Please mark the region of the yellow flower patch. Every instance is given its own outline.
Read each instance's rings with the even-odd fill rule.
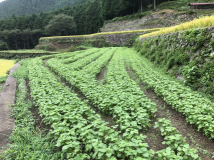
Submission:
[[[0,78],[2,76],[6,76],[7,75],[6,72],[11,68],[14,66],[15,62],[14,60],[10,60],[0,59]]]

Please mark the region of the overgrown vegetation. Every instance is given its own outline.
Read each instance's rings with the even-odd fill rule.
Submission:
[[[210,96],[211,100],[214,93],[213,86],[214,77],[212,76],[214,72],[213,67],[213,58],[214,42],[212,38],[212,35],[208,27],[203,29],[197,29],[187,30],[183,32],[179,32],[168,35],[160,36],[149,38],[144,39],[143,42],[138,41],[135,46],[136,50],[156,64],[162,66],[168,74],[178,77],[183,76],[183,81],[186,85],[191,87],[193,90],[197,90]]]
[[[7,19],[0,19],[0,38],[5,50],[5,47],[9,49],[32,49],[38,44],[38,40],[40,37],[56,35],[56,32],[50,32],[47,29],[45,33],[45,28],[47,28],[50,21],[53,17],[62,14],[73,17],[77,27],[77,32],[73,32],[72,30],[66,31],[58,31],[63,35],[77,34],[79,35],[90,34],[99,32],[99,30],[103,25],[105,20],[110,20],[116,17],[122,16],[131,15],[130,17],[141,17],[147,14],[147,12],[138,14],[138,11],[141,10],[141,6],[138,2],[138,0],[122,0],[119,1],[115,0],[111,1],[107,0],[89,0],[91,1],[82,0],[87,3],[77,4],[73,6],[69,6],[53,11],[44,13],[42,12],[37,15],[35,14],[30,15],[26,16],[20,16],[13,14]],[[49,0],[44,2],[45,7],[49,2],[51,6],[56,3],[69,2],[66,0],[54,2]],[[43,0],[33,4],[29,2],[28,6],[39,4],[40,6]],[[146,8],[148,2],[141,1],[143,6],[142,7]],[[0,4],[4,4],[7,2],[13,2],[10,0],[5,0],[7,1]],[[49,28],[52,30],[57,30],[54,25],[53,28]],[[25,1],[19,3],[24,4],[27,2]],[[26,11],[27,10],[23,10],[18,13]],[[162,2],[166,0],[162,0],[158,2]],[[137,13],[132,16],[133,13]]]
[[[9,138],[10,143],[6,151],[4,151],[0,158],[8,160],[17,159],[21,160],[28,159],[61,159],[61,153],[55,149],[55,144],[50,133],[46,134],[40,131],[37,127],[35,131],[35,126],[36,120],[32,113],[33,106],[33,102],[29,100],[29,95],[25,80],[29,79],[28,78],[28,71],[27,66],[32,60],[26,60],[21,63],[22,64],[14,74],[13,76],[16,78],[17,82],[16,102],[13,110],[12,115],[16,119],[15,122],[16,125],[12,134]]]
[[[46,55],[56,54],[60,52],[53,51],[55,52],[51,51],[45,51],[45,47],[40,49],[44,49],[44,50],[35,50],[37,49],[31,50],[14,50],[0,51],[0,58],[5,59],[17,59],[15,60],[20,59],[30,58]],[[0,65],[1,67],[1,63]]]
[[[184,157],[190,160],[200,160],[202,156],[197,149],[188,144],[184,137],[172,124],[167,118],[158,120],[155,126],[158,130],[163,143],[166,147],[159,150],[153,150],[146,141],[145,132],[153,126],[155,119],[158,110],[156,104],[149,99],[139,87],[138,80],[152,90],[174,109],[186,117],[186,121],[190,123],[209,138],[214,140],[213,129],[213,110],[211,101],[201,96],[187,87],[165,75],[160,73],[152,68],[150,63],[136,53],[133,49],[118,47],[112,47],[110,48],[93,48],[89,50],[58,54],[35,58],[22,62],[22,65],[14,75],[18,80],[18,88],[16,102],[13,113],[16,119],[16,127],[10,139],[12,143],[1,157],[7,159],[23,158],[34,159],[101,159],[104,157],[107,159],[146,159],[150,160],[169,159],[180,159]],[[35,124],[37,121],[33,115],[32,109],[38,108],[39,115],[44,119],[39,124],[43,123],[50,126],[49,130],[39,131]],[[105,66],[107,70],[100,84],[97,77]],[[128,66],[138,79],[137,81],[132,79],[127,71]],[[198,120],[199,116],[203,120]],[[29,84],[25,82],[29,80]],[[159,135],[155,135],[154,139]]]

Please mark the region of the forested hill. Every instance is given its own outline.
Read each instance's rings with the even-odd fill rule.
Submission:
[[[47,12],[66,7],[76,4],[84,3],[88,0],[6,0],[0,3],[0,19],[4,18],[8,18],[13,14],[17,16],[29,15],[34,14],[32,13],[38,14],[41,12]]]
[[[64,7],[53,11],[47,12],[42,12],[38,14],[27,15],[21,16],[17,16],[17,14],[14,14],[7,19],[0,19],[0,50],[10,49],[14,49],[33,48],[38,44],[38,39],[43,36],[62,36],[78,34],[78,35],[95,33],[98,32],[103,25],[106,20],[110,20],[116,17],[120,17],[128,15],[134,15],[135,18],[139,18],[149,14],[148,10],[155,8],[161,9],[160,6],[164,7],[169,6],[176,9],[184,7],[188,9],[188,4],[187,0],[178,0],[174,1],[162,0],[149,0],[145,1],[141,0],[6,0],[5,2],[0,3],[0,16],[3,10],[7,13],[12,12],[12,7],[20,14],[29,11],[28,14],[30,14],[29,12],[38,6],[39,9],[43,8],[46,9],[53,9],[61,4],[65,4],[65,2],[73,2],[74,5]],[[6,4],[14,2],[12,6],[6,6]],[[25,9],[19,8],[21,6],[25,6]],[[28,3],[24,4],[25,2],[29,2],[29,7],[27,7]],[[1,9],[1,7],[5,5],[5,7]],[[199,0],[202,1],[208,1],[206,0]],[[20,4],[16,3],[15,2],[20,2]]]

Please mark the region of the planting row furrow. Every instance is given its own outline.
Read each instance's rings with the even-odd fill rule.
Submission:
[[[72,55],[74,56],[71,56],[67,57],[68,55],[63,56],[60,57],[65,58],[65,56],[66,56],[66,59],[63,59],[61,62],[65,64],[68,64],[76,61],[81,58],[85,58],[85,57],[90,55],[99,51],[99,49],[95,48],[79,53],[74,52],[76,53]]]
[[[71,70],[77,70],[75,71],[81,70],[81,69],[97,59],[98,58],[103,55],[103,52],[104,54],[106,50],[107,52],[107,48],[105,51],[104,49],[104,53],[103,51],[97,52],[88,56],[84,57],[83,57],[80,59],[72,63],[72,62],[69,64],[63,64]],[[59,62],[62,64],[64,63]]]
[[[83,50],[80,51],[72,52],[68,52],[57,54],[56,53],[55,58],[62,59],[63,60],[64,59],[73,57],[78,54],[82,54],[86,52]],[[43,57],[44,57],[44,56],[43,55]]]
[[[160,130],[162,136],[164,136],[164,140],[163,144],[167,144],[170,148],[176,152],[179,159],[194,160],[198,160],[200,159],[197,153],[198,152],[196,149],[192,148],[191,149],[188,143],[187,145],[185,138],[180,135],[176,128],[172,126],[171,121],[164,118],[162,119],[158,119],[158,122],[156,122],[154,127],[157,128],[157,126]]]
[[[130,65],[142,81],[144,83],[154,90],[156,94],[162,97],[167,103],[171,105],[173,109],[175,109],[182,114],[186,116],[186,121],[193,125],[197,126],[198,130],[202,130],[205,135],[213,139],[214,139],[214,112],[213,105],[211,101],[203,97],[197,93],[175,81],[171,80],[165,76],[161,75],[161,74],[154,70],[147,64],[148,62],[140,57],[139,55],[135,54],[133,50],[130,49],[129,57],[127,57],[127,61],[130,61]]]
[[[112,115],[115,120],[117,124],[119,124],[121,130],[125,131],[130,130],[134,130],[138,135],[138,129],[142,129],[146,130],[150,125],[150,118],[147,110],[140,106],[140,105],[144,106],[144,101],[150,106],[154,106],[154,104],[148,101],[145,96],[141,97],[142,98],[135,99],[132,94],[129,94],[123,91],[119,86],[110,84],[104,85],[98,85],[98,83],[95,79],[96,75],[92,73],[99,73],[102,67],[107,63],[111,56],[111,55],[106,53],[95,61],[95,65],[90,64],[89,66],[85,67],[81,71],[77,72],[73,72],[69,67],[69,66],[59,63],[55,60],[50,60],[47,62],[48,66],[58,74],[64,78],[70,83],[72,87],[76,88],[81,91],[92,104],[104,113],[107,114]]]
[[[141,129],[138,125],[133,119],[135,117],[134,113],[138,115],[135,111],[133,111],[128,108],[127,101],[130,101],[129,97],[120,98],[121,95],[126,94],[127,91],[124,89],[122,90],[117,83],[112,82],[108,84],[104,85],[100,85],[95,79],[96,75],[100,69],[107,64],[109,59],[111,58],[111,54],[104,54],[98,59],[82,69],[82,70],[77,72],[75,71],[70,71],[68,67],[67,70],[62,70],[61,68],[63,64],[58,63],[52,59],[47,62],[48,66],[49,66],[57,73],[64,78],[70,83],[72,87],[79,89],[93,105],[103,112],[111,115],[115,118],[116,122],[120,127],[120,130],[122,130],[122,137],[130,141],[135,141],[139,137],[143,137],[145,136],[139,135],[138,130]],[[152,159],[183,159],[177,152],[177,148],[174,148],[170,146],[163,150],[157,152],[155,153],[152,149],[148,153]],[[115,66],[115,70],[118,66],[118,61],[121,57],[120,48],[114,54],[108,68],[111,68],[110,65]],[[139,109],[139,115],[142,119],[141,120],[145,123],[149,123],[144,117],[148,115],[147,113],[143,114]],[[142,159],[146,155],[142,155],[137,159]],[[141,106],[137,107],[143,110]],[[142,98],[141,101],[145,101]],[[137,108],[132,107],[136,110]],[[118,76],[118,80],[120,79]]]
[[[44,117],[44,121],[52,126],[54,136],[57,141],[56,147],[62,147],[62,151],[67,154],[67,159],[130,159],[152,159],[153,155],[153,151],[148,151],[148,145],[144,142],[145,136],[139,136],[134,132],[125,133],[119,136],[120,133],[108,127],[106,122],[102,121],[100,116],[96,114],[93,110],[78,98],[76,94],[72,93],[68,89],[63,87],[62,84],[58,83],[54,75],[50,73],[48,69],[42,66],[42,60],[38,58],[32,61],[32,63],[28,66],[31,91],[31,94],[36,104],[39,108],[39,113]]]
[[[139,87],[136,83],[136,82],[131,79],[130,78],[126,70],[125,62],[124,60],[124,56],[126,56],[129,50],[126,48],[121,48],[119,49],[118,49],[108,66],[108,70],[106,78],[107,82],[107,84],[114,85],[114,86],[117,85],[117,87],[125,93],[126,93],[127,97],[131,97],[128,99],[134,102],[133,103],[132,109],[136,110],[136,114],[135,115],[143,111],[143,109],[146,109],[146,113],[147,113],[152,117],[154,117],[154,113],[157,111],[156,106],[156,105],[149,100],[143,93]]]

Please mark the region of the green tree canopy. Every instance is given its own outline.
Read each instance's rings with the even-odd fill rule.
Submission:
[[[45,30],[46,34],[54,36],[62,36],[72,34],[72,35],[77,33],[77,26],[75,22],[73,17],[72,17],[64,14],[60,14],[55,16],[50,20],[49,24],[45,27]]]

